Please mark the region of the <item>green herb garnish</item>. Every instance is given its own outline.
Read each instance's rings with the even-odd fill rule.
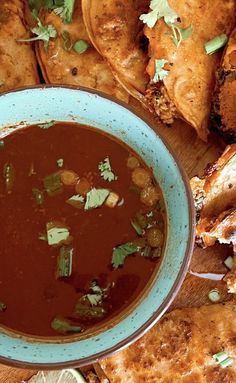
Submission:
[[[86,210],[99,207],[100,206],[104,203],[109,194],[109,190],[105,189],[99,189],[93,188],[87,193],[86,197],[85,210]]]
[[[225,46],[228,40],[228,38],[226,34],[222,34],[218,36],[209,41],[204,44],[205,50],[208,55],[214,54],[215,53],[220,49]]]
[[[74,195],[66,201],[67,203],[76,208],[81,209],[83,206],[84,208],[84,197],[78,194],[79,195]]]
[[[166,76],[168,75],[169,71],[165,70],[164,67],[165,64],[169,62],[168,61],[164,59],[156,59],[155,62],[155,74],[152,81],[155,82],[163,81]]]
[[[72,43],[70,35],[68,31],[63,31],[61,34],[61,36],[63,40],[63,49],[66,51],[70,51],[72,49],[73,45],[73,43]]]
[[[39,207],[43,207],[42,206],[44,202],[44,192],[39,190],[40,189],[34,188],[33,187],[32,191],[35,197],[36,203]]]
[[[57,261],[57,278],[70,277],[72,273],[72,269],[73,253],[73,248],[70,246],[64,246],[60,248],[60,252]]]
[[[38,36],[30,38],[22,38],[15,40],[18,42],[31,42],[41,40],[44,42],[44,47],[46,51],[48,48],[50,38],[56,38],[57,36],[57,32],[54,26],[50,25],[44,26],[41,21],[37,15],[37,12],[34,10],[32,13],[33,17],[36,19],[37,23],[37,27],[31,28],[31,32]]]
[[[112,260],[112,264],[114,269],[116,269],[120,266],[123,265],[126,258],[128,256],[137,252],[140,252],[141,248],[140,246],[131,242],[128,242],[128,243],[121,245],[113,249]]]
[[[149,257],[151,253],[151,247],[149,246],[145,246],[143,250],[141,251],[141,255],[145,257]]]
[[[13,190],[12,189],[14,181],[14,168],[12,164],[11,163],[7,163],[4,165],[3,172],[3,177],[5,181],[5,184],[6,192],[9,193]]]
[[[1,302],[0,303],[0,311],[2,312],[6,310],[7,309],[7,305],[5,303]]]
[[[168,23],[173,23],[177,20],[178,16],[174,10],[170,7],[167,0],[151,0],[150,7],[151,11],[147,14],[143,14],[140,16],[140,20],[141,20],[145,23],[146,23],[149,28],[153,28],[157,21],[162,17],[164,17],[165,22]]]
[[[57,165],[60,169],[61,168],[64,166],[64,159],[61,158],[57,160]]]
[[[4,141],[2,140],[0,140],[0,148],[3,148],[4,146]]]
[[[98,168],[100,172],[101,176],[105,181],[109,181],[110,182],[116,180],[117,180],[118,177],[113,173],[110,162],[109,157],[106,157],[103,162],[100,162],[98,166]]]
[[[192,26],[190,26],[186,28],[182,28],[175,24],[171,23],[167,24],[171,27],[173,34],[172,38],[175,45],[178,48],[182,41],[183,41],[189,38],[192,34],[193,29]]]
[[[48,245],[52,245],[52,246],[61,244],[62,243],[67,242],[68,238],[69,240],[70,234],[68,228],[50,222],[49,224],[48,222],[46,226],[47,230],[47,237]]]
[[[143,234],[143,230],[136,219],[131,219],[131,224],[134,229],[139,236],[142,236]]]
[[[109,289],[110,288],[104,288],[104,289],[98,286],[96,281],[93,281],[90,287],[91,293],[85,295],[84,297],[87,298],[91,306],[97,306],[97,305],[102,303],[103,298],[105,298]]]
[[[223,368],[225,368],[232,364],[234,360],[225,352],[223,351],[218,353],[214,355],[213,354],[213,359]]]
[[[45,177],[43,181],[44,187],[49,196],[54,196],[63,192],[63,185],[61,181],[61,179],[60,172],[55,172],[57,173],[54,173]]]
[[[211,302],[215,303],[220,301],[221,297],[221,295],[218,289],[216,288],[214,289],[213,289],[208,293],[208,297]]]
[[[88,41],[83,40],[79,40],[75,42],[73,46],[73,49],[76,53],[81,54],[85,52],[90,46],[87,42]]]
[[[69,320],[63,319],[57,317],[53,319],[53,320],[51,323],[51,327],[56,331],[60,332],[61,333],[65,333],[70,332],[77,333],[81,332],[81,327],[77,325],[72,324]]]
[[[4,85],[5,85],[5,81],[4,80],[0,80],[0,87]]]
[[[73,13],[74,9],[75,0],[64,0],[62,5],[57,8],[54,8],[54,13],[55,13],[60,16],[65,24],[68,24],[72,22]]]
[[[42,129],[47,129],[53,126],[54,124],[55,126],[55,121],[52,120],[52,121],[47,122],[42,124],[38,124],[38,126]]]

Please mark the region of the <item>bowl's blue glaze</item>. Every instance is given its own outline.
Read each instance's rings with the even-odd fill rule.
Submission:
[[[51,368],[59,365],[80,365],[96,359],[129,343],[139,336],[158,320],[170,304],[177,292],[186,273],[192,249],[193,236],[192,202],[185,176],[161,138],[140,118],[124,106],[100,95],[84,90],[62,87],[33,88],[0,95],[0,129],[2,135],[6,134],[5,126],[31,124],[53,120],[64,121],[75,121],[94,126],[112,134],[125,142],[142,156],[148,165],[152,166],[156,178],[160,184],[164,194],[168,218],[168,234],[164,257],[156,280],[151,290],[136,309],[118,324],[102,333],[84,340],[61,344],[55,344],[8,335],[0,332],[0,359],[8,363],[19,364],[33,364],[40,368],[44,367]]]

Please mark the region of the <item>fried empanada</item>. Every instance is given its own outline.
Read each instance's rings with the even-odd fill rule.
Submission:
[[[222,34],[230,34],[235,25],[235,0],[226,1],[218,0],[168,0],[169,5],[178,17],[171,27],[162,17],[156,22],[153,28],[145,27],[145,32],[149,40],[149,50],[150,60],[147,70],[151,79],[147,95],[150,105],[154,107],[156,113],[164,123],[172,123],[175,117],[179,117],[185,120],[195,128],[199,137],[205,141],[207,140],[211,103],[211,99],[215,84],[215,73],[221,57],[221,53],[207,54],[204,45],[214,38]],[[157,62],[165,72],[157,73]],[[174,23],[179,29],[173,27]]]
[[[144,49],[145,43],[143,33],[143,25],[139,18],[142,13],[148,10],[149,0],[121,0],[117,1],[109,0],[82,0],[83,15],[85,24],[91,40],[96,48],[108,62],[116,77],[127,91],[133,96],[146,105],[147,103],[144,96],[147,84],[149,80],[146,71],[148,59]]]
[[[32,46],[26,43],[20,43],[15,40],[29,36],[25,19],[26,3],[22,0],[1,0],[0,3],[0,92],[6,91],[17,88],[29,85],[33,85],[39,83],[36,59]]]
[[[99,90],[116,97],[128,103],[129,95],[117,81],[114,77],[109,67],[100,54],[95,49],[90,42],[83,22],[81,6],[81,0],[76,0],[72,23],[68,24],[64,24],[60,16],[53,11],[48,11],[42,10],[40,13],[40,18],[44,25],[53,25],[57,31],[58,37],[50,40],[48,50],[45,50],[43,42],[37,42],[37,56],[44,78],[47,83],[58,84],[65,84],[79,86],[84,86],[90,88]],[[73,50],[73,44],[80,40],[88,42],[89,46],[85,52],[80,54]]]
[[[231,143],[236,142],[236,30],[235,28],[230,37],[229,41],[225,50],[221,66],[217,72],[217,82],[215,94],[214,93],[212,122],[214,126],[218,129],[225,139],[226,141]]]
[[[236,381],[236,364],[234,360],[236,356],[236,314],[233,310],[233,303],[226,304],[216,304],[208,306],[203,306],[199,308],[191,308],[179,310],[175,310],[165,315],[150,331],[134,344],[111,357],[101,361],[100,364],[111,383],[174,383],[232,383]],[[213,356],[221,351],[225,352],[225,356],[232,358],[230,367],[224,368],[218,364]]]

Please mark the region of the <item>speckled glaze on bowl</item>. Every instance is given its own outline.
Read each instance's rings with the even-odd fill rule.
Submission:
[[[42,369],[49,369],[72,366],[82,366],[95,361],[128,345],[139,337],[151,327],[165,312],[173,300],[179,289],[187,271],[192,253],[194,232],[193,204],[187,178],[185,174],[169,149],[160,137],[150,128],[148,124],[125,105],[101,94],[85,89],[76,89],[72,87],[54,86],[47,86],[18,90],[0,95],[0,138],[12,131],[11,126],[23,126],[53,120],[79,122],[99,128],[117,137],[126,143],[142,156],[146,163],[153,168],[155,176],[163,191],[167,210],[168,230],[164,256],[156,278],[151,287],[142,298],[136,307],[112,327],[108,327],[101,332],[80,340],[71,337],[62,342],[58,340],[53,343],[46,339],[31,338],[0,330],[0,361],[7,364]]]

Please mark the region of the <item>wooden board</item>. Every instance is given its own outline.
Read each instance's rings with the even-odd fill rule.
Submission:
[[[155,123],[155,130],[161,134],[169,145],[170,145],[181,162],[190,178],[195,175],[201,175],[207,164],[216,160],[224,149],[225,145],[216,135],[211,135],[207,144],[198,139],[194,130],[182,121],[178,121],[170,128],[160,125],[147,111],[143,110],[135,103],[134,108],[154,125]],[[213,288],[217,287],[221,292],[223,301],[232,299],[232,295],[227,294],[226,284],[222,281],[211,281],[198,278],[188,273],[179,294],[173,304],[172,308],[192,307],[210,303],[207,296],[209,291]],[[228,272],[222,261],[226,258],[230,251],[230,247],[219,245],[204,250],[198,247],[195,248],[190,268],[192,271],[202,273],[206,272],[217,273],[223,273]],[[30,378],[34,373],[33,371],[16,369],[0,365],[0,383],[19,383]]]

